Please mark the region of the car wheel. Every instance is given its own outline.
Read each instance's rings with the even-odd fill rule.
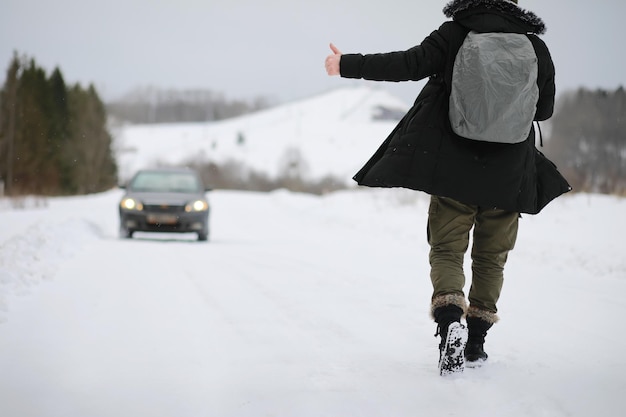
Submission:
[[[120,227],[119,235],[121,239],[122,238],[129,239],[133,237],[133,234],[134,232],[123,227]]]
[[[204,233],[200,232],[199,231],[197,240],[200,241],[207,241],[208,239],[208,233]]]

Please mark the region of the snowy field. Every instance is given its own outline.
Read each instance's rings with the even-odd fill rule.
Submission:
[[[218,191],[209,194],[212,206],[210,243],[195,242],[195,235],[138,234],[131,241],[117,238],[119,190],[75,198],[27,198],[16,206],[0,200],[0,417],[432,417],[622,416],[626,379],[626,333],[619,323],[626,310],[626,199],[596,195],[567,195],[550,204],[539,216],[523,216],[516,248],[509,256],[499,314],[501,319],[487,337],[488,365],[456,377],[439,377],[436,329],[428,315],[431,289],[425,231],[428,196],[407,190],[360,189],[318,197],[279,191],[267,194]],[[302,176],[313,178],[329,174],[348,180],[373,152],[396,123],[373,118],[381,110],[407,109],[400,101],[380,90],[347,88],[236,119],[216,123],[125,127],[115,132],[118,162],[122,180],[136,169],[164,162],[175,164],[192,158],[217,162],[235,160],[276,176],[288,154],[295,148],[302,159]]]
[[[567,195],[550,204],[540,215],[523,217],[517,246],[510,256],[500,308],[501,320],[488,335],[489,364],[480,369],[468,369],[461,377],[443,378],[438,375],[435,327],[428,317],[430,291],[425,234],[427,196],[406,190],[361,190],[316,197],[281,191],[265,194],[217,191],[209,194],[213,209],[211,242],[197,243],[194,235],[138,234],[135,240],[118,239],[116,206],[121,193],[117,190],[94,196],[48,199],[47,205],[17,210],[2,208],[3,227],[0,231],[0,417],[240,417],[263,416],[299,417],[342,416],[622,416],[626,381],[626,336],[618,320],[626,313],[625,200],[597,195]]]

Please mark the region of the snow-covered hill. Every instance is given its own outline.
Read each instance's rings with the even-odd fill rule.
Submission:
[[[219,122],[184,124],[125,126],[116,133],[121,179],[131,176],[136,169],[161,163],[178,164],[191,160],[210,161],[220,163],[231,160],[240,162],[251,168],[274,177],[278,175],[295,153],[302,161],[300,174],[305,178],[318,178],[328,175],[349,181],[352,176],[377,148],[398,121],[379,119],[389,113],[401,114],[408,109],[408,105],[383,90],[359,87],[339,89],[308,99],[283,105],[257,113]]]

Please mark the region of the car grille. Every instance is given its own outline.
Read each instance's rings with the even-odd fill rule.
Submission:
[[[184,210],[185,206],[179,205],[145,205],[144,208],[145,211],[156,213],[175,213],[184,212]]]

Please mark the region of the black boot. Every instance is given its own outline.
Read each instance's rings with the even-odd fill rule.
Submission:
[[[439,363],[440,375],[444,375],[461,372],[463,371],[465,364],[463,352],[467,341],[467,330],[460,322],[464,310],[455,305],[451,304],[436,308],[432,313],[438,325],[437,332],[435,336],[439,335],[441,339],[439,346]]]
[[[433,312],[433,314],[435,321],[438,325],[437,332],[434,336],[440,335],[442,339],[440,345],[440,349],[445,342],[445,338],[448,332],[448,328],[451,322],[460,322],[461,318],[463,314],[463,309],[455,305],[449,304],[444,306],[436,308]]]
[[[489,329],[491,328],[493,324],[481,318],[471,316],[466,318],[469,336],[467,344],[465,348],[465,359],[468,366],[473,367],[480,366],[483,362],[487,360],[488,356],[484,349],[485,338]]]

